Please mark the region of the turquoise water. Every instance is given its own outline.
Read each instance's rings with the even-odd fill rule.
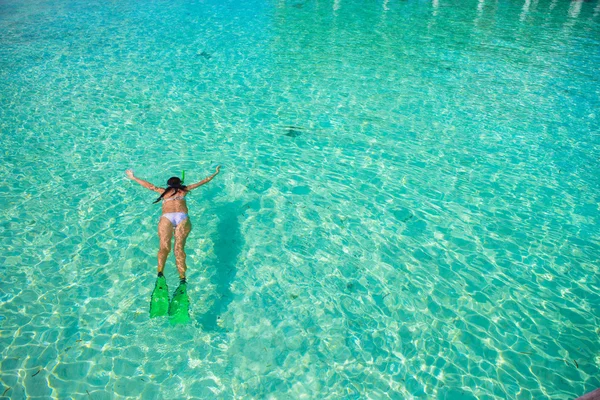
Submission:
[[[7,0],[0,3],[0,393],[12,399],[36,398],[411,399],[571,399],[600,386],[600,78],[600,3],[559,0],[258,1],[23,1]],[[155,278],[159,206],[151,204],[156,195],[124,178],[127,167],[158,186],[185,168],[187,183],[207,177],[220,162],[222,173],[188,200],[194,228],[187,243],[192,323],[173,327],[166,318],[149,319],[148,311]],[[171,295],[178,283],[172,254],[165,269]]]

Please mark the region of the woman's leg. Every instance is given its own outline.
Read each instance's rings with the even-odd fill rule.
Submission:
[[[187,266],[186,265],[186,259],[185,246],[186,240],[192,228],[191,220],[188,217],[184,222],[180,223],[175,229],[175,251],[176,263],[179,274],[181,279],[185,279]]]
[[[161,217],[159,221],[158,228],[159,240],[158,263],[158,273],[162,273],[164,269],[167,257],[171,249],[171,242],[173,235],[173,227],[171,223],[167,218]]]

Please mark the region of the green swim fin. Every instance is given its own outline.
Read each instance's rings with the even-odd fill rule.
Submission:
[[[187,293],[187,283],[184,281],[182,281],[176,290],[169,306],[169,315],[171,324],[184,324],[190,322],[189,307],[189,299]]]
[[[161,273],[157,279],[154,289],[151,296],[150,307],[150,318],[158,317],[167,315],[169,306],[169,299],[168,288],[167,284],[166,279]]]

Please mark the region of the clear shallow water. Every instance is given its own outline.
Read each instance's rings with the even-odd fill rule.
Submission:
[[[599,206],[600,200],[600,91],[597,70],[600,60],[600,6],[598,2],[537,1],[271,2],[175,2],[3,2],[0,6],[0,273],[0,393],[9,398],[309,398],[570,399],[600,386]],[[193,324],[175,327],[148,317],[149,296],[154,286],[159,208],[151,204],[154,194],[124,179],[124,170],[133,167],[138,175],[158,184],[185,169],[188,183],[207,176],[218,161],[223,173],[189,200],[194,228],[187,245]],[[166,273],[172,293],[178,280],[172,255]]]

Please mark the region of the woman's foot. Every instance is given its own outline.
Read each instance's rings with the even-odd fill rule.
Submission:
[[[167,283],[165,278],[160,272],[157,278],[154,289],[151,295],[150,306],[150,318],[165,316],[168,314],[169,302],[169,296]]]
[[[180,284],[174,292],[173,297],[169,305],[168,313],[171,324],[185,324],[190,322],[189,305],[189,299],[187,293],[187,285],[185,281],[185,277],[181,278]]]

